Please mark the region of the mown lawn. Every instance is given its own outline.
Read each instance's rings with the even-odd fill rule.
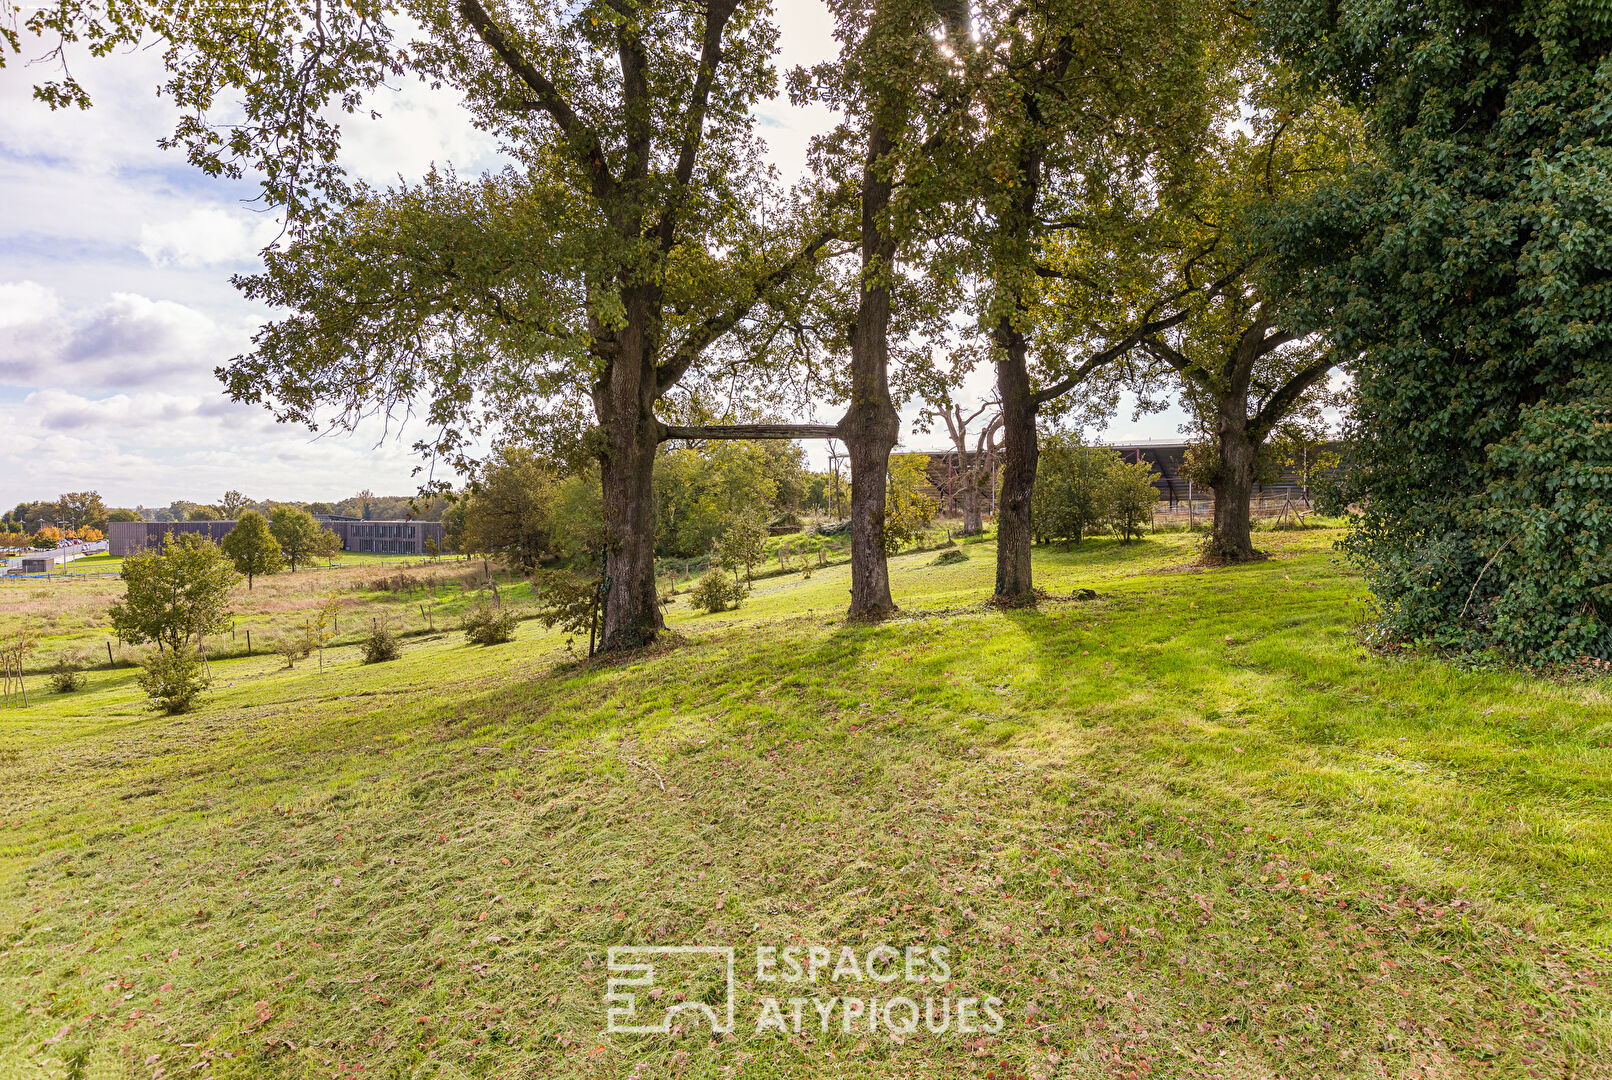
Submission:
[[[267,657],[215,662],[216,692],[200,713],[174,719],[146,714],[127,670],[92,672],[87,691],[0,711],[0,1077],[1310,1077],[1612,1077],[1612,714],[1603,685],[1459,670],[1434,658],[1378,658],[1360,649],[1361,587],[1330,550],[1333,532],[1260,534],[1273,560],[1247,569],[1200,570],[1188,534],[1038,553],[1040,581],[1055,597],[1089,587],[1096,599],[1057,599],[1030,613],[984,608],[994,567],[988,543],[949,566],[927,553],[893,561],[901,618],[877,627],[843,625],[847,568],[766,579],[739,613],[696,617],[682,598],[668,610],[682,641],[619,665],[581,665],[533,621],[511,645],[477,649],[448,634],[409,640],[400,662],[363,668],[349,646],[287,672]],[[809,1003],[800,1033],[754,1030],[763,995],[884,998],[902,991],[866,980],[789,987],[757,981],[757,945],[871,948],[946,947],[953,977],[927,994],[1002,999],[1000,1033],[842,1031],[843,1003],[825,1033]],[[606,1034],[607,947],[693,943],[737,948],[737,1031],[721,1038],[689,1016],[674,1035]],[[721,982],[705,972],[684,988],[715,1005]]]

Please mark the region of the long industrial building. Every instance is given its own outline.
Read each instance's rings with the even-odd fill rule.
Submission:
[[[405,555],[424,555],[432,550],[441,551],[445,544],[445,530],[441,522],[406,520],[372,521],[338,518],[319,518],[321,526],[339,537],[342,551]],[[110,554],[120,556],[159,546],[166,534],[200,533],[217,543],[235,527],[235,521],[197,521],[193,522],[110,522],[108,539]]]

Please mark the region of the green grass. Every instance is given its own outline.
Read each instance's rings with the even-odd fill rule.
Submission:
[[[741,611],[699,617],[679,598],[668,617],[683,641],[620,664],[580,664],[532,621],[506,646],[473,649],[451,634],[409,640],[398,663],[363,667],[350,646],[288,672],[264,656],[214,663],[215,692],[200,713],[169,719],[144,712],[128,670],[92,671],[86,691],[0,711],[0,1003],[0,1077],[182,1076],[931,1077],[1612,1076],[1612,1005],[1605,990],[1612,925],[1612,721],[1603,683],[1550,683],[1512,672],[1465,672],[1433,658],[1382,659],[1360,649],[1361,587],[1318,531],[1261,534],[1272,561],[1229,571],[1196,568],[1190,534],[1037,551],[1038,580],[1053,597],[1093,588],[1096,600],[1051,600],[1034,612],[1001,612],[983,605],[995,569],[989,543],[963,545],[967,561],[935,566],[934,551],[897,557],[891,569],[902,616],[881,626],[845,626],[846,567],[762,579]],[[801,1035],[754,1032],[761,984],[752,967],[756,944],[873,945],[949,947],[952,995],[1002,998],[999,1035],[819,1031],[809,1005]],[[605,1035],[605,949],[612,944],[736,945],[739,1028],[732,1038]],[[882,984],[837,983],[794,993],[889,996]]]

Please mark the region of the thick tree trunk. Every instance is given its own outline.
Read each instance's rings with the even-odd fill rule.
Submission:
[[[848,616],[853,619],[881,619],[894,611],[883,539],[888,458],[899,437],[899,418],[890,396],[887,374],[890,289],[878,279],[891,271],[896,244],[879,220],[887,208],[893,188],[889,177],[881,175],[882,158],[893,149],[891,134],[883,122],[874,121],[863,177],[861,236],[863,277],[856,320],[852,333],[850,406],[839,427],[851,464],[851,496],[852,588]]]
[[[1031,557],[1032,538],[1030,514],[1038,457],[1036,425],[1037,404],[1031,392],[1024,339],[1004,317],[996,332],[998,348],[997,379],[1002,411],[1003,442],[1002,481],[997,502],[997,573],[995,600],[1014,605],[1034,603]]]
[[[1251,498],[1254,481],[1256,447],[1247,432],[1246,420],[1227,411],[1219,417],[1218,447],[1220,460],[1214,485],[1214,508],[1211,532],[1205,547],[1206,556],[1233,562],[1246,561],[1257,557],[1251,538]]]
[[[607,652],[639,648],[652,642],[664,626],[659,606],[654,564],[655,508],[653,493],[653,466],[661,432],[654,415],[655,383],[651,321],[652,297],[629,295],[626,325],[615,334],[614,351],[604,382],[596,389],[595,400],[605,432],[606,448],[601,460],[605,541],[604,578],[608,591],[604,606],[600,651]]]
[[[841,424],[851,466],[851,496],[850,503],[852,576],[851,601],[847,615],[853,619],[882,619],[896,610],[890,588],[888,565],[883,539],[889,456],[899,437],[899,418],[887,399],[882,408],[876,402],[853,408]]]

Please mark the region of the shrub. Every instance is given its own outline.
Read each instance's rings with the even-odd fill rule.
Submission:
[[[312,652],[315,646],[310,634],[302,633],[280,638],[275,642],[274,649],[285,662],[286,669],[292,668],[297,660],[307,658]]]
[[[1077,546],[1085,536],[1102,527],[1106,523],[1112,471],[1120,462],[1119,456],[1112,448],[1088,446],[1081,443],[1077,435],[1054,432],[1043,436],[1032,499],[1031,519],[1036,539],[1044,542],[1059,538]]]
[[[932,565],[946,565],[959,563],[968,560],[969,557],[962,549],[953,548],[943,551],[932,560]]]
[[[1159,496],[1153,482],[1155,473],[1151,464],[1145,461],[1131,464],[1116,461],[1109,469],[1106,497],[1107,521],[1126,543],[1140,536],[1144,529],[1152,524],[1154,512]]]
[[[61,657],[47,680],[52,690],[57,693],[74,693],[84,688],[86,680],[77,663]]]
[[[371,664],[392,661],[398,659],[400,652],[399,643],[388,627],[382,625],[375,627],[361,644],[362,663]]]
[[[463,627],[467,641],[484,646],[510,642],[515,635],[516,621],[513,615],[499,607],[483,602],[468,610],[463,617]]]
[[[922,454],[898,454],[888,458],[885,516],[882,540],[886,555],[898,554],[906,545],[921,542],[939,509],[939,502],[921,490],[928,482],[927,471],[928,457]]]
[[[748,594],[748,590],[718,567],[711,567],[692,590],[690,604],[697,609],[709,613],[725,611],[737,607]]]
[[[138,682],[145,691],[150,707],[173,716],[191,711],[210,682],[203,665],[196,655],[184,650],[159,650],[142,660]]]

